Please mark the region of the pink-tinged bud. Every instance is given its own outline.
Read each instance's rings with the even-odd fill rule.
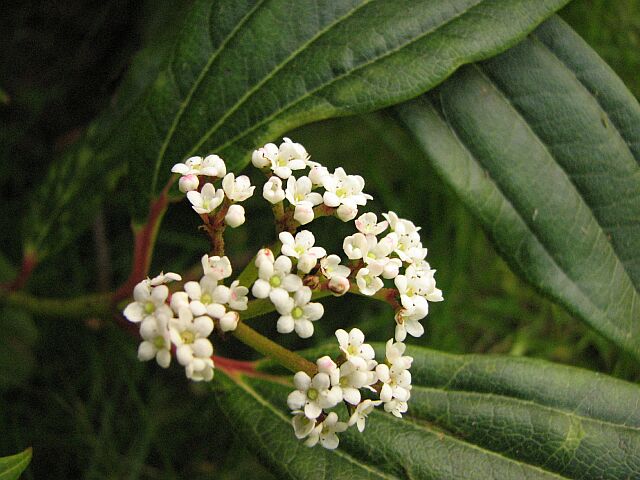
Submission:
[[[179,180],[179,190],[184,193],[196,190],[199,185],[199,180],[197,176],[193,174],[183,175]]]
[[[359,209],[347,205],[343,204],[338,207],[336,214],[338,218],[344,222],[350,221],[356,217]]]
[[[275,260],[273,252],[268,248],[263,248],[257,253],[255,262],[255,266],[260,269],[261,264],[266,261],[273,264]]]
[[[335,370],[337,366],[329,356],[324,356],[316,360],[316,362],[319,372],[330,373]]]
[[[245,213],[244,208],[240,205],[231,205],[225,217],[225,221],[230,227],[235,228],[245,223]]]
[[[348,279],[344,277],[340,276],[333,276],[328,283],[328,287],[331,292],[336,296],[341,296],[348,292],[350,288],[350,283]]]
[[[222,331],[231,331],[235,330],[238,324],[240,317],[238,313],[234,311],[230,311],[221,317],[219,321]]]
[[[308,177],[314,185],[322,185],[324,178],[329,175],[327,168],[322,166],[313,166],[310,170]]]

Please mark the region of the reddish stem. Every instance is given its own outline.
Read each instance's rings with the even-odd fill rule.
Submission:
[[[134,248],[132,266],[130,274],[128,278],[120,288],[114,294],[113,299],[114,303],[128,297],[137,283],[144,279],[148,273],[151,261],[156,236],[159,226],[168,204],[168,191],[173,182],[173,178],[167,184],[159,196],[155,201],[151,202],[149,215],[146,223],[134,233]]]
[[[255,375],[256,373],[256,362],[250,361],[242,361],[214,355],[212,358],[216,368],[219,368],[228,374],[232,375],[246,373],[244,374]]]
[[[37,258],[34,252],[25,252],[20,270],[18,274],[14,280],[5,286],[8,290],[13,291],[20,290],[23,288],[30,277],[32,272],[36,266],[38,262]]]

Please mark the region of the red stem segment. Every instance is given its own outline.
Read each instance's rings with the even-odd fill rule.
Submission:
[[[173,182],[173,178],[167,184],[157,199],[151,203],[149,215],[146,223],[134,233],[134,248],[132,266],[130,274],[128,278],[120,288],[114,294],[113,299],[114,303],[128,297],[137,283],[144,279],[148,273],[152,257],[153,249],[160,224],[163,216],[166,211],[168,203],[168,191]]]

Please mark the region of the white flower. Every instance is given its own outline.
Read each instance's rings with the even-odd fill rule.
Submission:
[[[403,413],[406,413],[408,409],[408,403],[405,401],[401,401],[397,399],[393,399],[388,402],[384,402],[384,409],[388,412],[401,419]]]
[[[263,197],[272,204],[278,203],[284,200],[285,196],[284,188],[283,190],[282,185],[282,181],[278,176],[273,176],[263,185]]]
[[[225,217],[225,223],[231,227],[236,228],[241,225],[245,223],[245,212],[244,207],[240,205],[235,204],[230,206]]]
[[[252,294],[257,298],[269,298],[276,308],[287,305],[290,300],[288,292],[294,292],[302,288],[302,280],[296,275],[290,273],[292,268],[292,262],[288,257],[281,255],[274,261],[270,261],[268,257],[261,257],[258,268],[258,274],[259,278],[255,281],[252,287]]]
[[[343,241],[343,249],[348,258],[353,260],[363,258],[368,250],[368,244],[367,237],[361,233],[357,233],[350,236],[345,237]]]
[[[231,309],[238,310],[242,311],[247,309],[248,304],[248,300],[247,296],[248,292],[248,288],[240,285],[238,279],[232,282],[229,288],[230,292],[230,296],[228,304]]]
[[[277,323],[277,331],[284,334],[292,332],[295,328],[296,333],[302,338],[308,338],[313,335],[314,327],[312,322],[321,318],[324,313],[324,308],[322,304],[316,302],[310,303],[312,292],[309,287],[303,286],[294,293],[294,296],[276,306],[278,311],[281,315]]]
[[[184,176],[189,175],[202,175],[222,178],[226,172],[226,167],[224,162],[218,155],[209,155],[203,159],[198,156],[189,158],[183,163],[179,163],[174,165],[171,170],[174,173],[178,173]]]
[[[338,255],[332,254],[320,260],[321,270],[323,274],[327,279],[331,279],[335,277],[341,277],[346,278],[350,275],[351,271],[348,266],[340,265],[341,260]]]
[[[368,200],[372,200],[371,196],[362,192],[364,185],[364,180],[361,176],[355,175],[347,175],[343,168],[337,168],[333,175],[327,175],[323,177],[323,185],[326,191],[323,195],[323,200],[326,205],[332,207],[338,207],[341,205],[345,205],[357,211],[357,206],[364,206]]]
[[[327,416],[324,421],[316,425],[307,438],[304,443],[306,446],[313,447],[319,442],[324,448],[331,449],[337,448],[339,444],[339,440],[336,434],[345,431],[348,427],[347,423],[338,421],[338,415],[334,412],[330,412]]]
[[[123,313],[128,320],[134,323],[138,323],[148,319],[154,319],[159,315],[172,316],[169,306],[165,303],[169,293],[168,288],[164,285],[160,284],[156,286],[152,286],[152,280],[146,279],[137,284],[134,288],[133,292],[134,302],[130,303],[125,309]]]
[[[186,193],[197,189],[199,185],[199,180],[197,176],[193,174],[182,176],[179,180],[179,190],[184,193]]]
[[[184,289],[192,301],[190,302],[189,306],[193,314],[197,316],[206,314],[214,318],[221,318],[225,313],[225,307],[222,305],[228,302],[230,298],[230,292],[229,288],[223,285],[218,285],[214,277],[205,274],[199,282],[192,281],[185,283]],[[183,307],[179,304],[178,309]]]
[[[139,346],[138,351],[138,359],[142,361],[147,361],[155,358],[157,362],[161,367],[166,368],[170,365],[171,357],[171,342],[168,327],[169,317],[161,317],[156,319],[155,316],[151,322],[150,319],[144,321],[141,326],[140,333],[143,340]]]
[[[178,319],[172,319],[170,323],[170,334],[172,342],[176,345],[176,357],[179,363],[185,367],[186,376],[194,381],[211,380],[213,376],[213,362],[210,357],[213,353],[213,348],[208,338],[214,327],[212,319],[207,316],[200,316],[194,319],[192,312],[189,308],[180,308]]]
[[[355,222],[356,228],[362,233],[366,235],[372,235],[376,236],[384,231],[388,226],[388,221],[383,221],[378,223],[376,214],[371,212],[367,212],[360,216]]]
[[[383,281],[379,277],[383,271],[383,267],[377,263],[373,263],[365,267],[360,269],[356,275],[356,282],[360,292],[365,295],[373,295],[383,287]]]
[[[278,148],[274,143],[269,143],[252,153],[252,162],[256,167],[261,168],[270,167],[274,174],[283,179],[289,178],[294,170],[304,169],[307,165],[308,155],[306,151],[302,145],[291,141],[290,139],[285,137],[283,142]]]
[[[227,278],[232,275],[232,268],[229,259],[225,256],[221,257],[217,256],[209,256],[205,254],[202,258],[201,261],[203,268],[204,274],[210,276],[217,281]]]
[[[292,412],[295,415],[292,419],[292,424],[294,428],[294,432],[297,438],[300,439],[306,438],[313,430],[316,425],[316,419],[309,419],[301,410],[297,410]]]
[[[191,191],[187,193],[187,197],[195,211],[200,214],[206,214],[210,213],[220,205],[224,199],[224,192],[220,189],[216,190],[212,183],[206,183],[202,188],[200,192],[196,191]]]
[[[275,144],[271,143],[267,143],[264,147],[259,148],[252,153],[252,163],[255,167],[259,168],[263,168],[267,167],[271,165],[271,159],[277,157],[278,152],[278,148]]]
[[[180,275],[172,272],[165,273],[161,272],[160,274],[153,278],[149,280],[149,284],[153,287],[164,284],[169,283],[173,281],[179,281],[182,279]]]
[[[348,425],[351,426],[355,424],[360,432],[363,432],[365,428],[365,422],[368,415],[372,412],[374,408],[382,403],[380,400],[374,401],[367,399],[358,404],[358,405],[348,421]]]
[[[332,386],[330,375],[325,372],[318,372],[312,379],[305,372],[299,371],[294,376],[294,384],[297,390],[290,393],[287,399],[287,403],[290,409],[295,410],[303,410],[306,417],[310,419],[314,419],[321,415],[323,409],[335,407],[342,399],[342,389],[338,386]]]
[[[373,359],[375,357],[375,353],[371,345],[364,343],[365,338],[363,332],[357,328],[353,328],[348,334],[345,330],[341,329],[336,330],[335,335],[338,340],[340,349],[347,360],[352,362],[357,366],[366,367],[366,362]]]
[[[380,364],[376,367],[376,371],[379,381],[383,383],[380,393],[380,400],[384,402],[386,411],[391,411],[394,415],[399,416],[406,411],[406,402],[410,399],[411,383],[411,375],[408,369],[412,366],[413,357],[403,355],[406,347],[402,342],[393,343],[393,338],[386,343],[386,364]]]
[[[172,167],[171,172],[178,173],[182,175],[196,175],[200,174],[201,169],[202,165],[202,157],[196,156],[187,159],[182,163],[177,163]]]
[[[315,238],[309,230],[304,230],[297,233],[295,239],[290,232],[281,232],[278,237],[282,243],[281,253],[287,256],[298,259],[297,270],[308,274],[316,265],[318,259],[326,256],[326,252],[324,248],[320,247],[314,247],[315,242]]]
[[[419,321],[427,315],[428,311],[428,305],[425,301],[424,304],[417,304],[410,308],[401,308],[395,315],[396,324],[395,333],[395,339],[400,342],[403,342],[406,338],[407,332],[414,337],[420,337],[424,332],[424,328]]]
[[[255,186],[251,186],[249,178],[247,176],[243,175],[236,178],[233,173],[229,173],[223,178],[222,185],[224,192],[229,199],[236,202],[241,202],[252,196],[255,188]]]
[[[294,214],[294,219],[303,225],[310,222],[313,218],[313,207],[322,203],[322,196],[318,193],[312,191],[313,186],[311,180],[304,175],[299,178],[289,177],[287,181],[287,186],[285,192],[285,198],[295,207]]]

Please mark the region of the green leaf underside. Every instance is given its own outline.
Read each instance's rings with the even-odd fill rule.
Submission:
[[[82,170],[81,176],[87,183],[99,173],[128,164],[127,186],[132,198],[134,215],[139,219],[145,216],[149,202],[167,181],[171,165],[191,155],[221,154],[232,171],[247,165],[252,149],[298,126],[326,118],[378,109],[414,97],[443,81],[460,65],[492,56],[517,42],[568,0],[449,0],[438,2],[423,0],[354,0],[338,2],[326,0],[257,0],[221,1],[201,0],[194,4],[160,70],[155,62],[149,70],[158,73],[152,82],[130,81],[118,107],[95,125],[83,150],[63,160],[70,166],[57,168],[58,172]],[[55,188],[58,173],[53,172],[40,193],[48,208],[35,206],[27,243],[32,249],[62,244],[71,237],[77,217],[64,212],[71,209],[86,185],[62,192]]]
[[[32,455],[32,450],[29,448],[20,453],[5,457],[0,458],[0,480],[17,480],[30,463]]]
[[[370,415],[365,432],[361,434],[354,428],[340,435],[340,448],[334,452],[317,447],[310,450],[294,437],[286,404],[286,396],[293,388],[267,379],[219,377],[224,387],[217,397],[221,407],[238,433],[264,462],[283,478],[341,478],[343,468],[349,478],[509,479],[538,478],[607,479],[636,478],[640,473],[640,387],[604,375],[538,360],[500,356],[452,355],[416,347],[408,347],[407,353],[413,356],[413,388],[408,415],[402,421],[382,412]],[[310,358],[338,352],[325,348],[304,353]],[[374,345],[379,357],[384,353],[384,345]],[[266,371],[279,371],[267,366]]]
[[[485,62],[463,68],[429,95],[400,106],[396,110],[436,168],[483,224],[499,250],[512,266],[536,287],[559,302],[617,344],[640,358],[640,106],[618,78],[576,34],[557,17],[545,23],[529,38],[506,53]]]

